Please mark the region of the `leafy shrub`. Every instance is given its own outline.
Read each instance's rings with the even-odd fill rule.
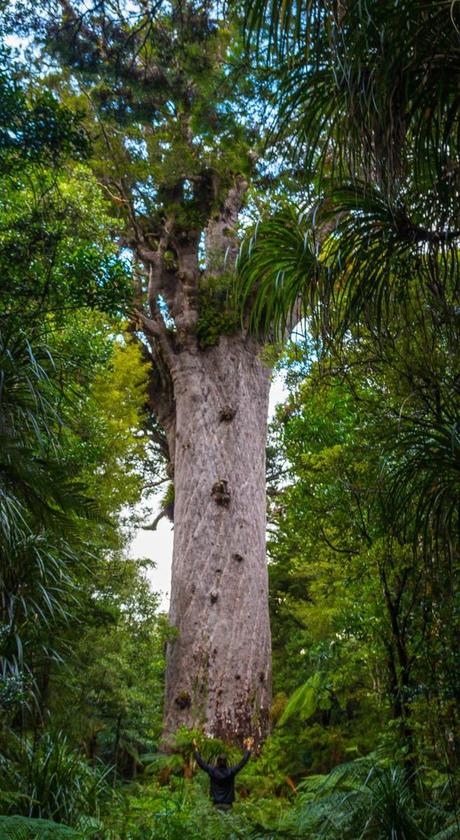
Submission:
[[[254,816],[255,802],[238,802],[232,812],[221,812],[215,809],[209,801],[207,779],[202,775],[190,780],[171,776],[169,786],[160,787],[132,786],[125,792],[124,801],[118,803],[118,812],[112,812],[111,830],[116,838],[122,840],[241,840],[274,840],[275,835],[271,829],[265,830],[262,826],[258,826]]]

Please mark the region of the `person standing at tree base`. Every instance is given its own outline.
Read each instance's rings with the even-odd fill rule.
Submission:
[[[250,756],[253,743],[253,739],[247,738],[244,742],[245,751],[242,760],[236,765],[228,767],[227,759],[225,755],[218,755],[215,766],[207,764],[202,758],[197,749],[197,742],[193,739],[194,755],[195,759],[200,768],[207,772],[210,778],[210,795],[213,803],[216,808],[223,811],[230,811],[232,807],[235,797],[234,782],[236,774],[245,766]]]

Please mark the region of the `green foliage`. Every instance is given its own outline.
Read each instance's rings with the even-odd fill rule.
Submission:
[[[123,323],[113,316],[126,301],[128,273],[111,238],[113,226],[95,180],[82,165],[69,164],[64,172],[65,156],[77,153],[73,127],[81,124],[65,107],[55,106],[56,130],[53,134],[51,100],[44,95],[35,109],[11,81],[7,92],[19,111],[10,136],[11,146],[2,158],[7,176],[1,182],[0,256],[4,286],[0,306],[0,486],[1,508],[0,523],[1,799],[5,812],[47,817],[88,829],[88,815],[97,815],[108,790],[107,773],[128,772],[125,759],[151,743],[157,733],[163,669],[163,635],[156,612],[157,604],[144,574],[145,564],[127,560],[122,553],[128,537],[117,517],[138,501],[143,487],[141,463],[150,440],[144,419],[147,378],[140,348],[123,336]],[[24,146],[18,123],[29,118],[28,129],[38,131],[35,147]],[[136,685],[128,692],[129,674],[138,662]],[[91,652],[100,652],[100,663],[84,662]],[[88,714],[88,723],[78,729],[82,709]],[[111,744],[96,743],[99,728]],[[36,822],[36,834],[44,833],[47,826]],[[17,831],[26,830],[26,820],[17,822]],[[87,679],[94,683],[94,693],[89,697]],[[97,754],[103,754],[107,762],[100,766]]]
[[[80,383],[74,379],[79,353],[78,345],[73,347],[74,358],[63,355],[65,334],[62,330],[59,355],[55,356],[45,344],[33,346],[23,333],[8,339],[1,349],[2,388],[0,406],[3,425],[1,467],[2,515],[0,520],[2,608],[2,644],[4,677],[10,669],[16,675],[36,657],[35,645],[57,660],[62,653],[55,645],[55,630],[74,615],[83,583],[88,580],[89,568],[95,566],[95,552],[100,540],[114,539],[116,531],[104,517],[115,514],[123,504],[137,500],[140,493],[140,479],[136,471],[136,459],[141,459],[147,439],[138,432],[142,420],[145,396],[145,370],[135,345],[115,346],[105,337],[101,343],[102,359],[106,356],[104,388],[101,381],[101,361],[95,355],[96,343],[92,345],[93,372],[87,367]],[[87,320],[79,322],[87,341],[95,324]],[[34,623],[33,616],[40,616],[40,621]],[[75,320],[71,330],[75,336]]]
[[[457,681],[458,657],[451,656],[459,603],[457,526],[425,517],[429,531],[424,535],[419,501],[444,484],[447,467],[434,457],[430,484],[405,465],[426,451],[425,465],[430,465],[431,429],[456,402],[450,396],[451,356],[419,353],[429,333],[426,319],[419,333],[415,318],[409,355],[404,328],[396,341],[376,345],[362,330],[356,341],[351,333],[346,347],[330,355],[330,362],[310,363],[310,372],[278,412],[276,442],[285,456],[283,475],[271,488],[271,518],[277,529],[270,542],[271,603],[275,669],[275,689],[293,695],[287,712],[294,712],[286,722],[286,744],[292,767],[297,766],[296,748],[323,763],[323,772],[353,752],[364,753],[380,744],[383,720],[393,718],[384,745],[410,767],[418,760],[443,771],[448,738],[458,731],[451,685]],[[320,675],[327,707],[321,709],[311,683]],[[426,739],[426,730],[434,724],[438,746],[433,750]],[[299,728],[303,697],[308,725]],[[456,484],[452,478],[450,502],[455,513]],[[325,736],[321,746],[316,728]],[[329,732],[329,752],[323,750]],[[445,364],[449,373],[439,376]],[[431,697],[437,697],[434,714]],[[456,458],[453,445],[448,457]],[[286,707],[280,704],[277,719]]]
[[[276,328],[288,317],[297,294],[313,309],[328,337],[357,322],[387,325],[415,287],[420,290],[423,306],[435,308],[442,302],[445,317],[453,318],[458,290],[458,216],[455,195],[457,187],[450,164],[457,154],[459,112],[453,63],[458,50],[457,9],[451,13],[449,4],[411,1],[396,5],[392,2],[329,4],[317,2],[277,4],[263,0],[246,5],[249,24],[260,46],[269,47],[263,58],[278,87],[277,123],[293,157],[304,170],[304,187],[310,191],[298,223],[294,209],[283,225],[283,212],[263,221],[251,245],[244,246],[240,281],[245,301],[255,294],[254,320],[267,331],[270,327],[263,314],[272,308]]]
[[[459,423],[457,7],[429,2],[257,3],[247,10],[250,27],[259,26],[259,48],[267,49],[266,84],[252,100],[257,84],[233,29],[197,6],[87,4],[83,19],[67,3],[63,20],[42,5],[36,31],[46,30],[55,59],[45,93],[7,62],[0,83],[1,210],[0,215],[0,490],[1,800],[0,836],[24,838],[70,836],[109,840],[271,838],[432,840],[458,836],[459,698]],[[289,348],[288,399],[277,411],[270,448],[269,565],[274,664],[273,734],[237,780],[237,802],[232,813],[218,813],[209,803],[207,778],[193,762],[192,736],[208,761],[224,750],[233,763],[241,753],[195,732],[179,731],[173,756],[160,753],[165,645],[172,633],[149,586],[150,563],[125,557],[127,534],[148,473],[143,465],[156,437],[145,415],[148,381],[143,348],[125,335],[119,316],[130,298],[131,264],[119,256],[119,246],[134,248],[128,229],[146,249],[163,248],[164,272],[179,272],[178,240],[199,259],[201,235],[238,177],[252,175],[263,132],[241,113],[263,115],[266,92],[278,101],[279,152],[266,183],[275,181],[288,156],[300,210],[276,189],[258,202],[256,185],[251,194],[255,209],[274,209],[248,236],[241,251],[239,291],[244,306],[253,305],[252,327],[271,338],[283,335],[294,310],[308,315],[309,341]],[[204,349],[242,326],[229,273],[215,277],[209,260],[197,296],[199,346]],[[143,301],[147,281],[140,270],[136,295]],[[163,502],[174,501],[172,484]]]
[[[30,319],[37,318],[36,302],[40,301],[40,317],[46,311],[53,312],[56,319],[62,320],[66,313],[84,306],[118,314],[130,297],[130,280],[126,263],[118,255],[110,236],[112,223],[96,182],[82,166],[75,166],[73,173],[59,174],[50,169],[43,170],[37,166],[30,171],[24,171],[12,180],[3,179],[0,185],[2,204],[0,216],[0,263],[2,278],[0,286],[1,298],[0,317],[3,322],[29,314]]]
[[[458,50],[457,20],[446,4],[408,3],[289,4],[251,3],[247,8],[248,25],[279,93],[277,120],[279,132],[303,171],[307,197],[299,209],[282,209],[263,219],[243,245],[239,266],[238,290],[253,307],[252,326],[266,335],[282,331],[301,304],[313,336],[313,356],[304,386],[292,377],[298,389],[279,416],[278,439],[288,460],[281,482],[272,488],[272,517],[277,530],[270,548],[275,655],[280,667],[277,687],[292,695],[287,714],[305,705],[305,716],[314,709],[313,675],[323,673],[332,701],[330,710],[315,710],[306,729],[338,722],[350,748],[364,748],[359,715],[370,715],[368,750],[379,729],[382,712],[395,720],[387,739],[408,769],[427,756],[439,769],[458,766],[446,739],[458,740],[457,710],[450,686],[457,680],[458,659],[450,655],[458,619],[459,552],[458,393],[458,208],[454,198],[457,188],[448,163],[457,146],[458,103],[451,63]],[[432,720],[431,695],[436,696],[436,746],[432,751],[423,735]],[[435,640],[439,626],[444,640],[439,648]],[[285,650],[296,667],[286,667]],[[438,63],[440,44],[445,63]]]
[[[84,28],[80,27],[78,13],[70,9],[61,22],[48,16],[44,20],[46,47],[63,67],[66,79],[71,73],[72,83],[68,87],[54,79],[61,95],[85,112],[93,143],[92,155],[96,171],[104,171],[109,192],[119,213],[130,223],[134,211],[137,225],[154,241],[165,217],[176,229],[193,238],[205,227],[237,175],[250,173],[254,167],[249,148],[258,141],[256,133],[239,115],[249,106],[254,86],[252,73],[245,78],[240,72],[243,56],[240,33],[232,21],[212,16],[206,7],[187,6],[179,13],[164,3],[152,8],[136,2],[127,18],[121,10],[99,10],[91,4],[86,11]],[[104,128],[102,137],[94,121],[94,113]]]
[[[427,551],[435,552],[447,547],[449,553],[454,550],[453,543],[447,536],[456,533],[460,503],[460,443],[456,395],[438,413],[436,419],[429,416],[424,420],[404,425],[401,429],[395,449],[399,458],[388,465],[387,470],[394,506],[402,512],[412,512],[415,505],[415,532],[423,535]]]
[[[54,376],[58,372],[48,348],[42,345],[34,348],[22,332],[1,345],[0,361],[2,377],[0,412],[2,423],[2,445],[0,490],[2,501],[2,515],[0,519],[0,539],[2,562],[0,572],[2,599],[1,613],[3,665],[4,678],[10,670],[17,676],[29,659],[28,645],[41,629],[66,619],[76,590],[75,567],[83,567],[88,555],[78,556],[77,522],[94,517],[94,506],[89,497],[85,497],[81,484],[65,475],[57,455],[59,420],[55,405],[59,398],[60,388]],[[42,641],[51,656],[55,650]],[[40,622],[34,624],[33,616],[39,616]]]
[[[300,142],[308,164],[319,161],[340,175],[351,171],[359,177],[361,172],[371,173],[389,191],[414,164],[417,175],[432,182],[441,174],[437,189],[443,193],[450,177],[444,166],[457,145],[458,106],[455,85],[456,71],[458,10],[443,3],[409,0],[396,6],[393,2],[349,3],[345,6],[312,1],[279,5],[268,0],[258,0],[246,6],[250,34],[259,38],[260,49],[270,47],[263,57],[277,69],[280,82],[278,89],[282,124],[289,121],[294,143]]]
[[[202,349],[213,346],[218,343],[220,335],[232,334],[238,330],[240,323],[237,307],[231,293],[231,277],[225,275],[214,277],[206,275],[201,281],[198,296],[199,315],[196,327],[196,332],[199,345]]]
[[[145,411],[148,371],[139,345],[121,334],[115,342],[110,340],[110,322],[86,317],[83,323],[75,323],[69,332],[60,335],[60,344],[65,348],[80,336],[75,334],[80,327],[82,340],[99,341],[106,356],[105,364],[97,367],[91,382],[75,385],[73,397],[64,410],[68,428],[65,445],[66,467],[70,474],[80,473],[90,494],[98,499],[100,510],[111,516],[119,513],[123,505],[137,502],[141,492],[141,465],[149,441]],[[120,324],[112,324],[115,329],[120,329]]]
[[[201,350],[216,345],[220,334],[232,334],[242,327],[236,305],[223,296],[214,274],[232,271],[237,247],[237,215],[244,202],[249,180],[256,171],[262,132],[253,120],[264,106],[266,91],[245,59],[238,14],[192,3],[179,8],[164,2],[151,6],[137,0],[126,15],[122,7],[101,7],[90,2],[85,12],[85,26],[81,26],[79,5],[44,9],[38,21],[30,2],[10,14],[9,21],[20,25],[35,40],[37,77],[41,74],[40,62],[52,60],[53,72],[42,81],[69,108],[83,116],[83,123],[91,141],[90,164],[97,182],[111,203],[113,228],[109,235],[130,252],[135,273],[135,309],[147,311],[169,331],[168,340],[183,342],[184,320],[179,312],[189,297],[186,329]],[[80,284],[81,305],[93,305],[100,296],[100,307],[113,312],[108,299],[111,291],[122,295],[124,263],[119,257],[116,268],[110,259],[100,259],[104,282]],[[97,258],[89,248],[84,248],[83,268],[92,278],[92,257]],[[80,270],[77,258],[67,268]],[[204,289],[202,274],[209,275]]]
[[[59,733],[46,733],[35,741],[17,737],[10,740],[0,759],[2,774],[2,789],[1,796],[5,810],[31,817],[48,819],[77,826],[86,816],[98,813],[100,802],[110,792],[105,779],[110,769],[91,767],[78,752],[72,749],[65,734]]]
[[[351,840],[358,838],[375,838],[379,840],[391,840],[395,838],[403,840],[419,840],[438,837],[437,831],[449,822],[449,811],[439,802],[426,805],[422,776],[411,778],[398,766],[381,764],[369,758],[346,765],[339,766],[326,777],[312,777],[302,784],[299,799],[292,811],[281,823],[281,827],[292,832],[292,836],[309,836],[321,838]]]
[[[161,787],[131,789],[127,792],[125,800],[120,803],[119,812],[114,813],[114,832],[125,840],[137,840],[141,838],[169,840],[181,840],[185,837],[197,840],[201,837],[205,840],[236,840],[236,838],[250,838],[250,840],[270,840],[277,835],[272,831],[263,829],[259,821],[260,814],[255,801],[247,808],[237,805],[232,812],[222,813],[216,810],[209,801],[206,779],[202,785],[198,779],[190,781],[182,779],[174,779],[167,788]]]
[[[127,267],[119,257],[111,239],[112,226],[99,187],[83,163],[89,153],[89,143],[82,124],[82,114],[59,102],[49,89],[37,89],[20,83],[21,68],[1,44],[0,51],[4,60],[0,80],[1,123],[0,128],[0,191],[1,201],[0,224],[0,318],[2,323],[28,313],[29,320],[37,317],[37,300],[41,316],[46,309],[59,313],[83,305],[114,312],[127,302],[129,294]]]
[[[286,723],[292,715],[297,714],[302,720],[306,720],[314,715],[318,708],[323,709],[329,709],[331,705],[330,695],[326,687],[324,686],[321,672],[316,672],[301,686],[296,690],[286,705],[278,722],[280,726]]]
[[[78,639],[70,632],[73,649],[69,661],[70,671],[66,680],[61,675],[59,695],[52,699],[52,718],[75,739],[84,742],[88,754],[100,757],[113,768],[114,775],[130,777],[142,769],[144,752],[154,750],[160,738],[161,728],[165,642],[168,637],[167,617],[158,615],[157,598],[151,591],[148,579],[149,563],[129,559],[120,554],[112,553],[95,567],[78,616],[80,629]]]
[[[46,90],[36,91],[29,101],[16,76],[19,68],[15,67],[8,50],[1,44],[0,53],[4,67],[0,74],[0,176],[18,176],[25,168],[37,163],[41,168],[50,164],[55,166],[67,158],[86,158],[89,152],[89,142],[82,125],[82,114],[77,114],[57,101],[51,92]]]
[[[81,840],[82,836],[80,832],[63,825],[50,820],[36,819],[16,815],[14,816],[0,816],[0,836],[1,840],[58,840],[68,838],[68,840]]]
[[[318,270],[313,232],[308,218],[294,207],[289,206],[280,210],[270,218],[260,221],[243,242],[237,265],[238,274],[236,286],[236,296],[242,310],[250,309],[250,323],[252,328],[270,336],[274,333],[280,340],[285,339],[288,324],[301,296],[304,298],[304,309],[308,300],[312,299],[315,288],[315,278]]]

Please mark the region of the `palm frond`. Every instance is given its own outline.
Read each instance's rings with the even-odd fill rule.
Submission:
[[[293,208],[286,208],[257,226],[244,242],[238,260],[238,277],[236,283],[236,290],[243,312],[249,312],[249,325],[253,330],[283,338],[293,319],[300,319],[299,301],[307,302],[313,295],[317,272],[317,263],[314,253],[315,246],[312,228],[307,222],[305,217]]]
[[[420,292],[428,305],[435,303],[430,298],[439,293],[439,279],[443,273],[452,277],[452,283],[447,284],[450,296],[455,297],[458,291],[458,233],[436,228],[436,214],[429,214],[417,207],[416,198],[401,197],[391,201],[377,189],[365,184],[355,183],[332,189],[318,211],[316,224],[331,231],[322,241],[320,257],[322,269],[322,282],[318,285],[317,298],[332,311],[337,331],[341,333],[363,319],[377,330],[397,312],[402,312],[409,298],[415,291]]]
[[[312,42],[319,36],[323,22],[324,14],[328,4],[322,0],[299,0],[292,2],[283,2],[283,0],[255,0],[255,2],[247,3],[245,9],[245,25],[248,41],[254,40],[260,53],[277,59],[286,57],[291,50]]]
[[[5,681],[28,672],[29,649],[42,633],[40,648],[43,655],[58,661],[60,655],[53,645],[51,627],[67,622],[77,604],[76,570],[84,574],[90,550],[85,544],[86,520],[98,518],[97,505],[87,494],[82,484],[67,476],[59,441],[62,423],[57,407],[64,398],[54,359],[46,345],[38,341],[34,343],[22,332],[11,336],[3,332],[0,337],[0,610],[3,694],[11,696]]]
[[[460,815],[455,816],[450,818],[447,825],[442,830],[431,836],[431,840],[458,840],[458,837],[460,837]]]
[[[431,0],[406,0],[396,5],[388,0],[342,2],[257,0],[246,5],[248,37],[256,41],[278,89],[278,129],[290,146],[293,159],[305,167],[305,185],[313,182],[320,199],[318,214],[302,220],[297,242],[310,238],[320,245],[309,249],[308,260],[282,262],[278,255],[286,249],[293,253],[295,236],[288,210],[263,222],[244,248],[239,270],[244,273],[243,294],[247,302],[249,284],[254,293],[252,322],[268,327],[267,318],[273,315],[276,326],[284,320],[297,292],[310,305],[306,289],[312,290],[322,315],[332,309],[338,333],[367,316],[379,325],[394,307],[404,305],[409,287],[420,286],[429,305],[448,290],[454,304],[459,292],[460,219],[458,214],[460,111],[458,80],[460,70],[459,5]],[[287,230],[279,229],[285,216]]]
[[[250,326],[269,335],[271,326],[279,336],[289,323],[291,313],[301,299],[304,313],[310,313],[326,335],[338,337],[361,322],[378,331],[398,312],[402,312],[413,294],[419,294],[426,307],[438,307],[443,320],[455,318],[455,304],[460,288],[459,273],[460,232],[436,226],[442,220],[408,195],[390,201],[378,188],[356,182],[330,188],[326,197],[304,215],[292,208],[281,211],[270,219],[261,222],[243,244],[238,264],[237,294],[243,306],[250,310]]]
[[[459,102],[457,84],[460,62],[460,47],[458,38],[459,12],[456,4],[431,0],[407,0],[396,5],[390,0],[373,0],[364,4],[356,0],[349,2],[257,0],[246,4],[246,25],[249,41],[255,42],[261,56],[271,67],[279,86],[279,126],[288,135],[295,134],[293,148],[297,147],[297,155],[306,154],[307,168],[317,171],[326,164],[342,175],[363,177],[365,172],[379,179],[382,186],[388,187],[407,170],[409,153],[420,178],[435,177],[445,186],[449,161],[453,161],[458,142]]]
[[[451,541],[455,542],[459,531],[460,517],[460,418],[447,407],[443,416],[433,423],[414,418],[402,425],[399,433],[394,440],[384,467],[389,490],[388,494],[390,517],[396,511],[398,520],[413,527],[416,541],[422,537],[425,550],[437,551],[441,549],[450,556]]]

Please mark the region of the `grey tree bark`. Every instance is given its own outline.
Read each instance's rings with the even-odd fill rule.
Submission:
[[[165,724],[165,732],[174,732],[178,726],[202,727],[214,736],[241,740],[251,733],[259,742],[266,733],[271,696],[270,643],[267,573],[265,551],[265,457],[266,423],[269,387],[269,371],[258,357],[258,347],[254,342],[240,335],[221,337],[218,345],[201,352],[182,354],[173,378],[176,398],[175,485],[175,524],[170,619],[178,634],[168,647]]]

